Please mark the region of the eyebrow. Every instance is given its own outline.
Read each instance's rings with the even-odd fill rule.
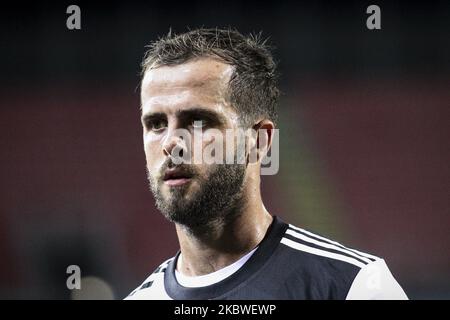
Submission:
[[[188,109],[180,110],[176,111],[176,117],[181,119],[196,118],[205,119],[209,121],[213,122],[217,124],[226,124],[226,117],[214,111],[201,107],[196,107]],[[142,122],[145,122],[151,119],[157,119],[166,118],[166,114],[162,112],[150,112],[145,114],[141,118]]]
[[[141,122],[145,123],[146,122],[155,119],[162,119],[166,118],[166,117],[165,113],[157,112],[151,112],[144,114],[141,118]]]

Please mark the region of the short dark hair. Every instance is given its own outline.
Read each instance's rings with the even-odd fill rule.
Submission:
[[[277,117],[277,108],[278,98],[280,94],[277,85],[277,77],[276,64],[266,40],[262,40],[261,33],[254,35],[245,36],[235,30],[230,29],[206,28],[200,28],[176,35],[170,31],[166,36],[155,41],[150,44],[142,62],[142,78],[147,70],[163,66],[179,65],[195,58],[208,57],[215,57],[230,65],[235,67],[228,85],[228,94],[231,104],[240,114],[241,125],[249,127],[260,117],[264,117],[276,123]]]

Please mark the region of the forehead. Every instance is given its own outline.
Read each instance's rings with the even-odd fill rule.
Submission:
[[[141,96],[142,110],[143,114],[150,112],[163,112],[168,113],[175,112],[181,109],[193,108],[198,106],[214,109],[218,112],[227,112],[231,111],[225,95],[227,89],[228,83],[233,71],[233,67],[229,65],[212,58],[204,58],[173,66],[164,66],[149,70],[146,72],[142,81],[141,92]]]

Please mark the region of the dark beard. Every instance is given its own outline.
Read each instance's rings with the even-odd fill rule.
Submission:
[[[165,199],[162,195],[158,185],[148,173],[148,179],[150,183],[150,188],[155,198],[157,207],[168,220],[181,225],[185,227],[193,233],[199,233],[204,234],[221,225],[225,224],[240,214],[243,203],[243,185],[245,173],[245,165],[241,164],[220,164],[214,166],[207,179],[201,179],[189,166],[181,165],[185,171],[192,173],[195,179],[200,179],[200,189],[194,194],[190,195],[190,199],[185,198],[186,187],[171,188],[169,199]],[[164,171],[168,166],[163,166]]]

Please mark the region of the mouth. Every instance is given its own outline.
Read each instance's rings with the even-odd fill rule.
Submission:
[[[163,179],[164,183],[169,186],[175,187],[177,186],[181,186],[186,184],[193,178],[192,174],[176,169],[172,169],[174,170],[169,170],[164,174]]]

